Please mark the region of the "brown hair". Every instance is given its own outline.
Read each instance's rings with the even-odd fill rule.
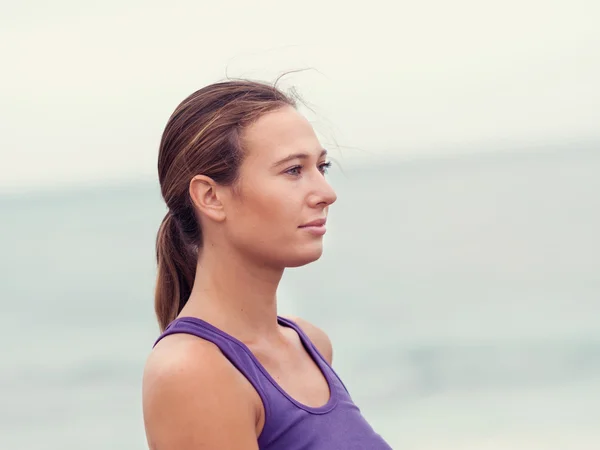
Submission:
[[[189,183],[195,175],[202,174],[223,185],[233,185],[237,180],[241,163],[243,159],[242,130],[266,113],[285,106],[296,106],[295,101],[274,86],[259,82],[244,80],[217,82],[196,91],[180,103],[169,119],[162,136],[158,158],[158,173],[162,196],[169,210],[161,223],[156,240],[156,252],[158,269],[155,296],[155,310],[161,331],[178,315],[187,301],[194,282],[199,250],[202,246],[202,231],[189,195]]]

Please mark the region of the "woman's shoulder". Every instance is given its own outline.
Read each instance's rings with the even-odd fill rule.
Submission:
[[[209,367],[216,363],[220,360],[218,347],[212,343],[184,333],[180,333],[164,337],[154,347],[147,358],[145,367],[144,374],[150,376],[161,376],[169,375],[171,372],[178,373],[190,371],[202,371],[204,367]]]
[[[190,388],[197,390],[199,386],[211,385],[211,389],[219,389],[221,385],[225,389],[231,389],[233,384],[242,385],[247,384],[246,380],[229,360],[223,354],[217,345],[209,341],[184,333],[179,333],[167,336],[159,341],[152,350],[147,358],[143,373],[143,382],[146,393],[150,394],[153,390],[166,388],[171,384],[183,387],[188,383]]]
[[[210,342],[184,334],[175,334],[164,338],[152,349],[146,361],[143,374],[143,391],[144,397],[151,398],[173,388],[184,391],[188,388],[195,391],[199,387],[208,385],[218,389],[220,385],[229,383],[236,372],[221,354],[217,346]]]
[[[255,399],[251,387],[239,372],[223,356],[218,347],[209,342],[182,334],[176,334],[162,339],[153,349],[147,359],[143,372],[142,391],[145,424],[149,440],[155,443],[157,448],[173,448],[172,442],[180,442],[180,448],[193,448],[179,440],[184,438],[177,435],[182,423],[188,424],[189,442],[209,439],[212,444],[223,438],[207,432],[207,427],[220,428],[230,425],[243,428],[243,433],[251,438],[256,439],[255,427],[257,412],[253,405]],[[191,430],[203,430],[204,435],[191,436]],[[240,407],[245,403],[249,407]],[[159,442],[168,444],[158,445]]]
[[[284,318],[292,321],[297,324],[308,337],[328,363],[331,365],[332,363],[333,352],[331,340],[325,331],[319,327],[306,320],[296,316],[281,316]]]

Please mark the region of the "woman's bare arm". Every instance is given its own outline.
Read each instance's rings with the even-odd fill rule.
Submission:
[[[166,338],[157,345],[149,358],[144,372],[143,387],[143,398],[144,420],[150,450],[192,450],[213,449],[228,450],[258,450],[257,437],[257,409],[251,386],[213,344],[197,339],[177,336],[177,341]]]

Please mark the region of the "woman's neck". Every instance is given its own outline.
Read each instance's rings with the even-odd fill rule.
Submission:
[[[194,284],[190,297],[180,316],[192,316],[200,318],[246,343],[252,343],[273,338],[279,331],[277,323],[277,289],[283,274],[283,269],[277,269],[246,260],[237,252],[206,246],[199,257]]]

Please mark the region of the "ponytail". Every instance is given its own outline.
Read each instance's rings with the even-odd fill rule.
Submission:
[[[157,270],[157,278],[155,294],[155,312],[162,332],[170,322],[174,320],[184,307],[190,295],[195,276],[197,261],[197,251],[195,247],[187,243],[173,214],[170,210],[164,218],[159,229],[156,242]]]

